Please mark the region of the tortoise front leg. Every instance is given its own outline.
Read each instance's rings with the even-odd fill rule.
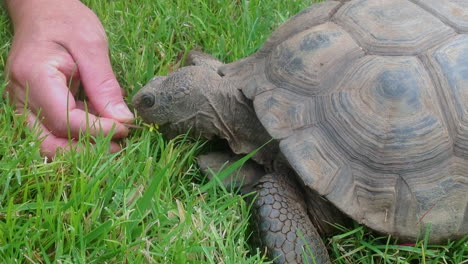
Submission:
[[[303,195],[291,178],[284,174],[280,173],[272,173],[262,177],[256,187],[258,196],[254,204],[260,238],[262,243],[267,249],[276,264],[309,263],[315,263],[320,264],[327,263],[331,263],[326,249],[316,229],[309,218],[307,213],[307,209]]]
[[[249,160],[235,173],[222,182],[229,189],[241,187],[242,194],[257,191],[257,197],[254,203],[254,213],[261,244],[267,248],[269,254],[277,264],[307,263],[314,263],[319,264],[330,263],[326,249],[314,225],[308,216],[304,196],[292,178],[284,173],[277,173],[265,174],[264,170],[255,163]],[[211,172],[217,172],[239,160],[241,156],[228,152],[214,152],[199,156],[197,160],[201,170],[211,178]],[[317,201],[315,197],[308,197],[310,203],[316,201],[319,208],[326,210],[329,207],[323,206],[323,201]],[[316,210],[310,210],[318,214],[319,219],[324,216]]]

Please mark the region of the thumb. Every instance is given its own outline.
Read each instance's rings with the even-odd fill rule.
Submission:
[[[87,50],[83,50],[76,54],[74,56],[78,64],[81,80],[87,95],[98,114],[107,118],[111,118],[120,122],[125,123],[132,122],[134,117],[128,107],[124,102],[120,86],[112,70],[107,48],[107,46],[104,48]]]

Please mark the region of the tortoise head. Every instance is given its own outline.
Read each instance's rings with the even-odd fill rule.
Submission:
[[[146,85],[133,97],[132,102],[137,111],[146,123],[158,124],[163,132],[172,135],[186,132],[191,129],[204,136],[210,138],[216,131],[210,131],[211,125],[203,123],[206,122],[211,123],[212,119],[215,115],[209,114],[214,111],[210,105],[210,101],[221,85],[222,77],[215,71],[209,67],[199,66],[188,66],[179,69],[168,76],[164,77],[155,77]]]

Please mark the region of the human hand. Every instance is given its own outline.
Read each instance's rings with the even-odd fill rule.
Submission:
[[[6,0],[7,6],[13,24],[15,33],[6,68],[9,78],[9,83],[6,90],[16,107],[17,111],[28,110],[28,124],[31,126],[39,120],[42,138],[41,153],[46,156],[53,157],[58,149],[69,149],[68,130],[72,138],[72,143],[76,143],[81,131],[86,131],[87,127],[93,136],[101,132],[105,135],[114,132],[113,139],[124,138],[128,133],[128,128],[123,124],[133,122],[133,116],[123,100],[121,89],[111,68],[105,31],[96,15],[78,0]],[[84,109],[84,103],[75,99],[80,81],[89,100],[88,104],[89,114]],[[111,151],[117,151],[121,147],[116,143],[111,141]]]

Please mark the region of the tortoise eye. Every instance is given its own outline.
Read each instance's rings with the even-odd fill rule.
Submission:
[[[155,100],[154,95],[150,94],[144,94],[143,96],[142,94],[141,102],[143,106],[149,108],[153,106],[155,102]]]

